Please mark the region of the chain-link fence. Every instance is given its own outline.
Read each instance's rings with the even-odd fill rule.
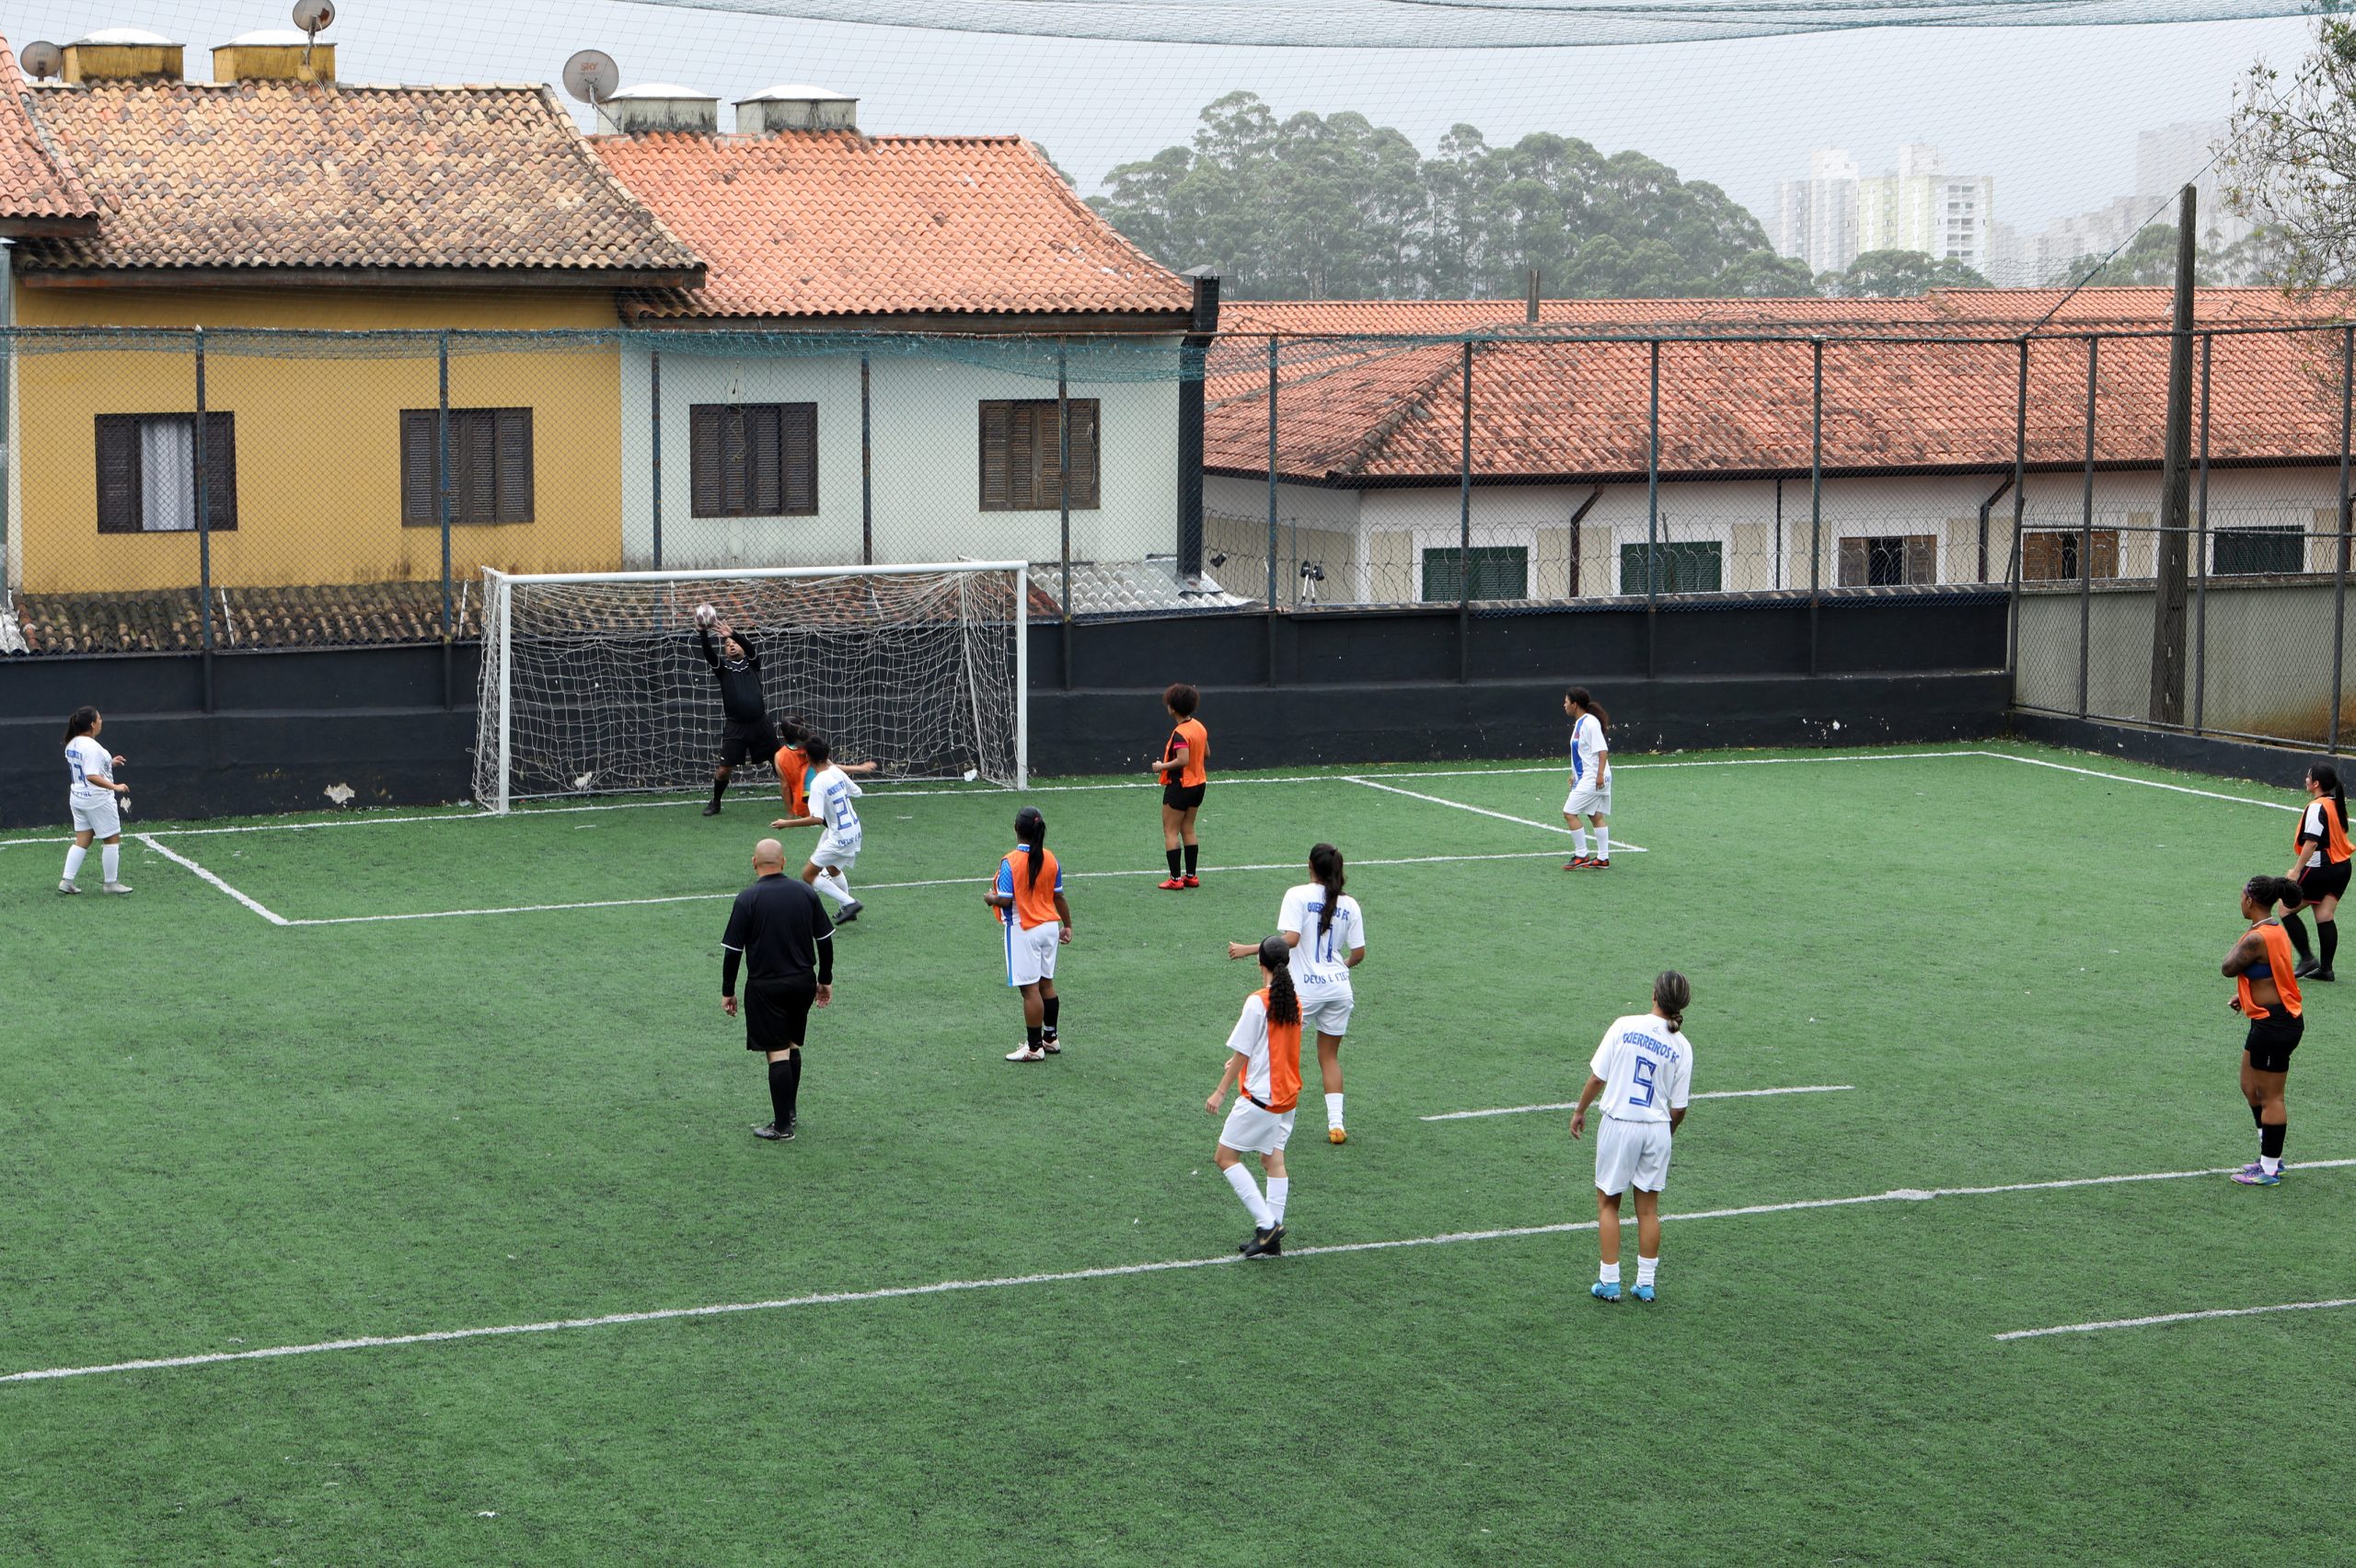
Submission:
[[[1668,611],[1755,595],[2014,595],[2021,701],[2036,708],[2329,742],[2329,686],[2262,708],[2241,695],[2250,669],[2316,665],[2316,639],[2337,643],[2350,328],[2255,324],[2197,333],[2197,424],[2179,513],[2165,492],[2170,334],[1960,324],[1951,336],[1876,330],[1866,311],[1831,334],[1820,323],[1656,335],[1534,326],[1467,335],[981,336],[660,330],[351,332],[32,329],[0,331],[7,369],[6,575],[0,652],[10,655],[450,641],[479,634],[479,573],[1032,560],[1037,614],[1079,618],[1273,605],[1286,613],[1410,603],[1501,614],[1535,605],[1639,602]],[[2154,616],[2201,671],[2180,707],[2154,706],[2148,686]]]

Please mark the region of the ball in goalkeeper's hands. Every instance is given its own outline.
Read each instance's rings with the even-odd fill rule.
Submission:
[[[709,628],[715,624],[718,613],[710,604],[698,605],[694,612],[695,620],[699,627]]]

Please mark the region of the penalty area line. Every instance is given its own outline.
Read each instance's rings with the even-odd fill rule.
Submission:
[[[165,846],[152,834],[131,835],[135,840],[164,858],[186,869],[198,877],[274,925],[284,927],[294,923],[235,887],[193,859]]]
[[[1996,1333],[1992,1338],[2002,1342],[2165,1325],[2200,1320],[2247,1317],[2275,1313],[2314,1311],[2356,1307],[2356,1297],[2350,1297],[2241,1308],[2204,1309],[2135,1318],[2085,1322]]]
[[[524,1323],[347,1338],[240,1350],[0,1373],[0,1384],[28,1383],[142,1371],[175,1369],[371,1349],[403,1347],[835,1305],[844,1305],[1154,1274],[1230,1265],[1248,1266],[1237,1253],[975,1280],[953,1280],[852,1291],[814,1293],[764,1300],[662,1309]],[[2235,1166],[2187,1170],[2077,1178],[1972,1187],[1892,1190],[1885,1193],[1740,1206],[1662,1216],[1664,1223],[1732,1218],[1891,1203],[1920,1203],[1940,1198],[2058,1190],[2195,1179],[2229,1173]],[[1293,1259],[1441,1246],[1593,1231],[1600,1222],[1588,1220],[1297,1248],[1284,1254]],[[2301,1162],[2303,1171],[2356,1165],[2356,1159]]]
[[[1855,1086],[1844,1085],[1800,1086],[1703,1092],[1692,1095],[1692,1100],[1737,1099],[1813,1094],[1851,1091]],[[1471,1110],[1421,1116],[1419,1120],[1426,1123],[1576,1110],[1576,1101],[1525,1105],[1505,1108]]]
[[[1363,776],[1347,776],[1344,781],[1525,826],[1570,836],[1573,830],[1562,825],[1518,816],[1469,803],[1401,788]],[[1644,847],[1623,840],[1616,847],[1628,852],[1647,853]]]

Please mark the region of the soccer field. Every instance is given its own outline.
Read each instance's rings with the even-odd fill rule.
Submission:
[[[760,1063],[717,1006],[719,933],[774,802],[740,790],[717,821],[679,801],[185,827],[129,823],[126,899],[54,896],[62,839],[27,835],[0,846],[0,937],[10,955],[0,1086],[0,1561],[88,1563],[995,1562],[2308,1562],[2345,1559],[2355,1470],[2356,1118],[2343,995],[2317,985],[2290,1086],[2290,1177],[2269,1191],[2225,1181],[2256,1149],[2220,961],[2246,877],[2288,865],[2291,796],[2010,744],[1988,748],[1625,758],[1611,870],[1564,875],[1558,767],[1419,766],[1213,779],[1199,892],[1163,894],[1155,791],[1138,782],[872,790],[833,1009],[814,1016],[799,1142],[770,1146]],[[1284,1259],[1237,1261],[1246,1216],[1211,1164],[1225,1034],[1257,974],[1222,944],[1263,936],[1315,839],[1341,845],[1370,931],[1347,1048],[1350,1143],[1329,1146],[1307,1064]],[[1692,976],[1697,1101],[1677,1140],[1657,1303],[1596,1304],[1591,1146],[1545,1106],[1575,1099],[1599,1033],[1670,965]],[[1011,1066],[1022,1022],[981,893],[1023,799],[1044,809],[1074,909],[1060,1058]],[[2315,1302],[2326,1307],[2008,1338],[2024,1331]]]

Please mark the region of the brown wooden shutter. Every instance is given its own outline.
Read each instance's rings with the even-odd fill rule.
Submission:
[[[97,415],[96,421],[98,531],[101,533],[137,533],[141,528],[139,419],[134,415]]]
[[[204,429],[207,502],[206,519],[213,532],[235,531],[237,522],[237,455],[233,413],[207,412]]]
[[[780,407],[781,502],[780,509],[785,514],[810,515],[817,513],[816,415],[814,403],[786,404]]]
[[[1012,458],[1011,405],[1004,401],[983,401],[980,405],[980,507],[984,510],[1009,510],[1012,508]]]
[[[1869,540],[1858,537],[1846,537],[1839,540],[1837,585],[1843,587],[1859,587],[1867,585],[1869,578]]]
[[[781,406],[761,405],[745,409],[746,465],[746,511],[749,515],[772,516],[783,512],[781,436]]]
[[[497,469],[495,480],[494,520],[501,523],[528,523],[534,520],[534,475],[533,411],[529,409],[506,409],[491,411]]]
[[[1069,505],[1075,509],[1094,509],[1100,507],[1100,407],[1098,399],[1068,399],[1070,462]]]
[[[439,517],[435,483],[438,452],[438,409],[402,410],[399,417],[399,446],[401,520],[404,526],[438,526]]]
[[[1904,543],[1903,581],[1908,583],[1930,583],[1936,580],[1935,536],[1909,536]]]
[[[692,513],[699,517],[724,515],[722,447],[722,407],[719,405],[693,405],[690,411],[690,483]]]

